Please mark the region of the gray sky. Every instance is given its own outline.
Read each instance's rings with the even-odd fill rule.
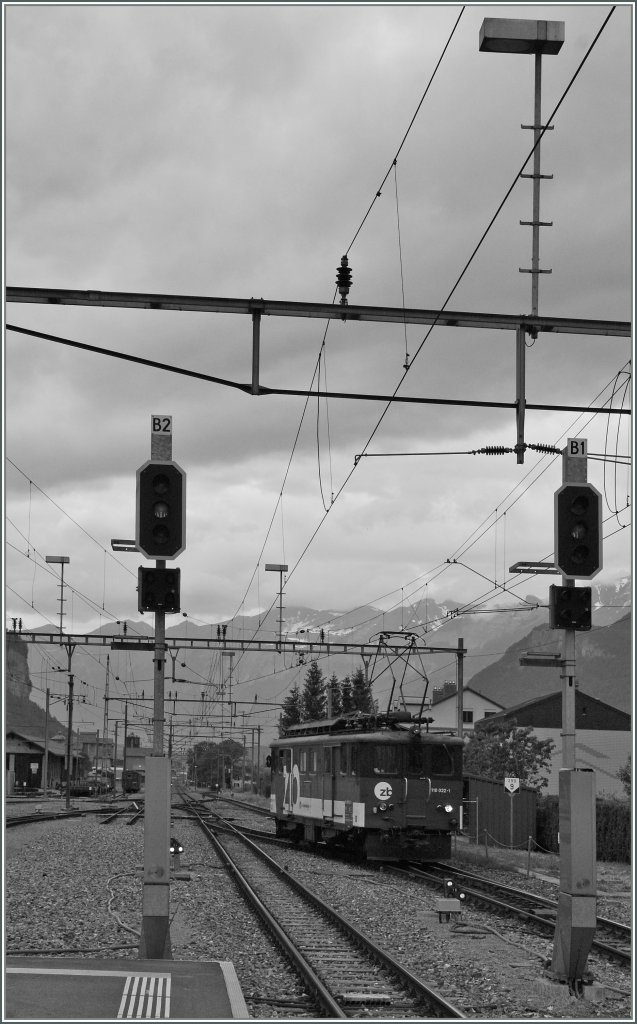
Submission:
[[[332,302],[339,258],[348,250],[353,276],[350,303],[425,308],[441,307],[532,148],[533,78],[533,58],[478,52],[479,30],[485,16],[564,20],[566,40],[560,54],[543,59],[543,115],[553,112],[610,9],[609,5],[467,5],[393,169],[351,248],[350,244],[388,171],[462,8],[455,5],[8,5],[4,7],[6,39],[5,163],[6,285]],[[210,622],[271,605],[279,583],[265,562],[290,564],[285,603],[339,611],[370,603],[388,607],[423,596],[462,604],[490,594],[496,606],[516,603],[516,594],[543,593],[555,578],[511,579],[507,567],[519,560],[551,559],[553,548],[553,494],[563,478],[560,459],[529,452],[521,467],[514,457],[442,454],[516,443],[514,411],[457,406],[392,405],[367,448],[369,453],[426,452],[426,456],[363,459],[343,487],[386,407],[382,402],[310,401],[295,397],[253,397],[219,386],[8,332],[5,341],[5,619],[20,615],[26,628],[58,623],[58,582],[44,555],[69,555],[66,628],[80,633],[115,619],[137,618],[137,555],[111,555],[110,538],[134,536],[136,469],[150,457],[150,415],[173,416],[173,456],[188,475],[187,549],[177,562],[182,571],[182,607],[194,622]],[[632,317],[632,5],[619,4],[591,53],[542,142],[542,219],[554,222],[541,232],[540,314],[625,321]],[[12,324],[242,382],[251,379],[251,321],[244,316],[8,304],[4,314]],[[347,392],[391,394],[427,332],[422,328],[271,317],[262,324],[261,383],[271,387],[308,389],[325,336],[320,387]],[[399,394],[502,402],[515,400],[515,346],[513,333],[436,327],[418,352]],[[624,389],[632,345],[628,339],[542,334],[527,351],[527,401],[546,404],[593,405],[630,403]],[[530,313],[531,228],[531,182],[520,179],[448,304],[448,309],[496,313]],[[615,462],[589,459],[589,480],[604,493],[604,583],[631,573],[630,472]],[[585,436],[591,453],[629,454],[629,417],[529,411],[526,442],[564,446],[567,437]]]

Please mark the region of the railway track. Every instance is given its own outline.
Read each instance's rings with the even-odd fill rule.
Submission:
[[[220,835],[203,813],[198,815],[199,824],[228,868],[242,893],[274,936],[317,1003],[320,1013],[336,1019],[358,1018],[363,1013],[365,1018],[396,1019],[432,1017],[449,1019],[464,1018],[464,1014],[437,991],[398,963],[394,958],[328,906],[247,837],[227,823]]]
[[[557,901],[465,871],[440,863],[432,863],[426,870],[413,866],[408,869],[392,869],[400,871],[407,870],[411,877],[439,885],[444,877],[455,879],[470,900],[503,914],[513,915],[532,923],[545,931],[554,932],[557,910]],[[621,962],[631,962],[631,928],[598,915],[597,922],[597,932],[592,944],[593,949]],[[388,867],[384,870],[393,870]]]

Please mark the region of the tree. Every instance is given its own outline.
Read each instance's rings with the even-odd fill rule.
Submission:
[[[342,680],[340,690],[341,712],[343,714],[349,714],[354,710],[351,681],[349,675],[346,675],[344,679]]]
[[[548,785],[548,772],[550,768],[552,752],[555,747],[553,740],[539,740],[534,734],[531,726],[517,727],[516,721],[490,723],[488,719],[484,723],[477,726],[464,749],[463,758],[463,772],[503,782],[505,777],[516,777],[529,786],[540,789]]]
[[[626,796],[631,797],[632,769],[631,756],[629,755],[626,764],[617,771],[616,776],[622,783]]]
[[[328,685],[331,696],[331,714],[333,718],[341,714],[343,710],[340,684],[335,673],[333,673],[329,680]]]
[[[302,719],[302,699],[297,681],[293,686],[283,702],[283,709],[279,721],[279,727],[280,731],[286,730],[289,726],[299,724]]]
[[[304,687],[301,699],[302,707],[302,721],[313,721],[325,717],[327,704],[326,687],[322,672],[315,660],[310,666],[306,674]]]
[[[370,684],[366,679],[362,668],[358,668],[353,674],[351,683],[352,687],[352,710],[370,713],[374,713],[375,709]]]

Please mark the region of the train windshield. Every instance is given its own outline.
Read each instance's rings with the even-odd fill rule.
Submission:
[[[408,746],[407,765],[407,773],[418,777],[433,776],[455,776],[460,774],[461,753],[459,749],[443,744],[430,744],[422,743],[419,737]]]
[[[373,774],[382,775],[402,774],[402,748],[396,744],[392,745],[386,744],[376,744],[368,751],[371,758],[370,766]]]

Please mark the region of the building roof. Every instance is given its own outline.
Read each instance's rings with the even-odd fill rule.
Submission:
[[[16,752],[11,750],[11,739],[22,742],[43,751],[45,747],[43,734],[30,734],[24,731],[15,729],[10,727],[6,730],[5,737],[5,750],[11,753]],[[48,743],[49,754],[62,757],[66,756],[66,743],[49,738]],[[72,756],[77,756],[75,752]]]
[[[476,723],[477,729],[500,721],[504,723],[514,719],[519,727],[530,726],[536,728],[560,728],[562,721],[562,692],[557,692],[531,699],[492,715],[487,719]],[[575,694],[575,729],[583,730],[631,731],[631,715],[576,689]]]
[[[482,700],[498,708],[505,708],[502,704],[490,697],[482,693],[469,685],[463,687],[463,701],[467,694],[473,694]],[[432,699],[432,707],[450,699],[455,699],[458,691],[454,690],[453,692],[442,694],[437,696]]]

